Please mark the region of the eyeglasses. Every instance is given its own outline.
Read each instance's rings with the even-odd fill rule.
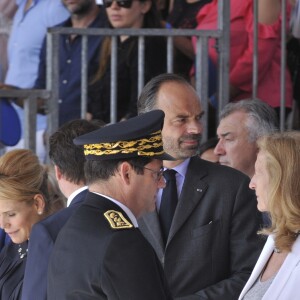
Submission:
[[[158,182],[160,181],[163,175],[164,169],[162,166],[161,169],[158,171],[156,171],[152,169],[145,167],[143,167],[143,168],[152,172],[152,174],[153,174],[157,177],[154,179]]]
[[[133,0],[104,0],[104,4],[106,8],[112,7],[111,6],[114,1],[115,1],[119,7],[123,8],[127,8],[127,9],[131,8]]]

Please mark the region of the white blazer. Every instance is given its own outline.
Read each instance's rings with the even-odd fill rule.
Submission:
[[[300,284],[300,235],[295,242],[290,253],[289,253],[265,294],[262,298],[262,300],[299,300],[300,298],[299,290]],[[269,259],[274,249],[274,241],[273,236],[269,236],[257,262],[251,274],[249,279],[243,289],[238,299],[241,300],[252,286],[260,275],[262,271]]]

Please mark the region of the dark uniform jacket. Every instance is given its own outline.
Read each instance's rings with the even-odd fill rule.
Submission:
[[[168,290],[161,266],[152,248],[137,228],[133,226],[125,212],[115,203],[99,195],[89,192],[84,202],[71,217],[60,233],[56,241],[49,265],[48,274],[48,300],[83,300],[102,299],[139,300],[170,299]]]

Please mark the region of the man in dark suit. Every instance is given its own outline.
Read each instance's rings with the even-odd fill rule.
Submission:
[[[57,236],[59,232],[72,214],[82,203],[87,193],[87,188],[84,173],[84,167],[85,157],[81,147],[74,144],[73,139],[81,135],[95,130],[100,128],[103,123],[97,122],[91,122],[84,120],[72,120],[61,127],[49,138],[49,156],[54,165],[56,177],[61,190],[68,200],[67,207],[34,225],[31,232],[26,266],[22,292],[22,300],[32,300],[36,299],[40,300],[47,299],[47,272],[49,259]]]
[[[144,213],[155,209],[155,197],[158,189],[163,188],[165,184],[162,175],[162,159],[173,159],[163,151],[161,132],[164,116],[163,111],[157,110],[141,116],[132,118],[123,122],[109,125],[73,140],[76,144],[83,145],[86,158],[85,171],[89,191],[84,202],[69,219],[57,238],[49,264],[48,275],[48,299],[72,300],[109,299],[136,300],[171,299],[162,268],[154,251],[137,227],[137,219]]]
[[[164,147],[165,151],[178,160],[174,161],[164,161],[164,168],[176,170],[176,177],[178,201],[169,231],[164,240],[163,222],[164,192],[160,191],[157,196],[157,210],[144,216],[139,221],[141,231],[154,248],[164,267],[165,274],[169,284],[171,292],[175,299],[197,299],[230,300],[237,299],[251,272],[263,244],[256,235],[260,222],[260,217],[256,209],[256,201],[254,195],[248,187],[249,178],[238,171],[200,159],[197,155],[201,139],[202,125],[201,118],[203,114],[199,97],[193,87],[181,77],[173,74],[162,74],[152,79],[144,88],[138,101],[138,109],[140,114],[159,108],[165,112],[165,120],[162,132]]]

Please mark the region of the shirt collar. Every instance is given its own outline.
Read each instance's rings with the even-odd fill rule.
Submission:
[[[185,177],[187,171],[188,165],[190,161],[190,158],[189,158],[185,160],[180,164],[173,168],[171,169],[174,169],[179,174],[183,177]],[[165,171],[168,168],[164,168]]]
[[[177,191],[179,198],[181,193],[185,178],[185,177],[190,160],[190,158],[188,158],[181,163],[175,167],[173,169],[177,171],[176,178]],[[157,209],[158,210],[160,209],[161,199],[163,189],[159,189],[157,195],[156,203]],[[168,168],[164,168],[165,171]]]
[[[67,203],[67,207],[69,207],[69,206],[75,197],[80,193],[88,188],[89,187],[86,186],[82,187],[74,191],[68,198]]]
[[[139,227],[138,226],[138,223],[136,218],[129,208],[120,202],[106,195],[100,194],[102,193],[92,192],[106,198],[114,203],[120,207],[127,215],[131,221],[135,228]]]

